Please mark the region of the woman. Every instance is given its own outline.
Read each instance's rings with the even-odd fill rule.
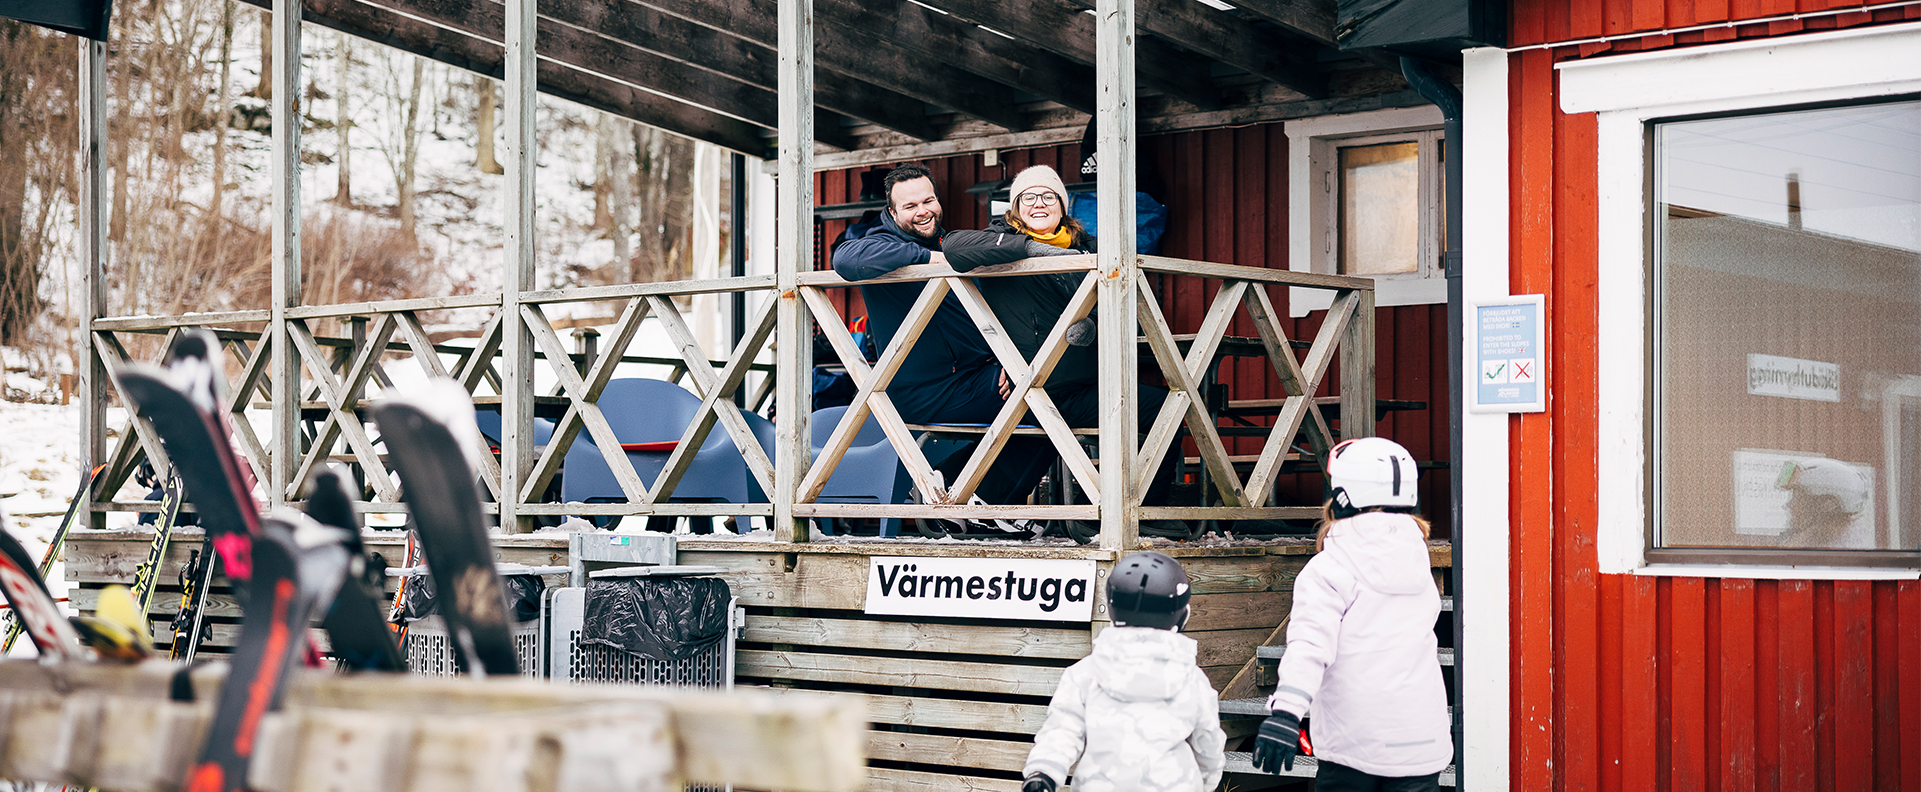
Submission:
[[[1096,253],[1096,240],[1078,220],[1067,215],[1067,191],[1058,174],[1050,166],[1038,165],[1019,171],[1009,189],[1011,205],[1003,216],[992,221],[984,231],[951,231],[941,242],[949,265],[961,272],[1036,256]],[[1022,356],[1031,362],[1066,309],[1086,274],[1077,272],[976,279],[977,286]],[[1069,426],[1098,427],[1100,410],[1094,316],[1090,313],[1067,331],[1067,347],[1043,386]],[[1137,417],[1143,432],[1151,425],[1166,397],[1166,389],[1141,384]],[[1171,485],[1175,451],[1169,450],[1143,501],[1147,505],[1163,505]],[[1142,533],[1186,538],[1190,531],[1184,523],[1169,520],[1142,522]],[[1091,538],[1089,525],[1070,526],[1070,533],[1083,542]],[[1002,383],[1002,396],[1008,395],[1012,384]]]
[[[994,219],[984,231],[952,231],[941,241],[950,265],[959,272],[1044,255],[1070,255],[1096,252],[1096,240],[1077,219],[1067,216],[1066,189],[1058,174],[1049,166],[1037,165],[1019,172],[1010,187],[1011,205],[1002,217]],[[1082,273],[1051,274],[977,279],[977,285],[1017,348],[1031,361],[1085,277]],[[1058,403],[1063,396],[1096,382],[1098,356],[1093,343],[1093,318],[1091,314],[1069,331],[1069,346],[1047,380],[1046,388]],[[1091,426],[1095,422],[1079,423],[1067,415],[1070,425]],[[1097,403],[1089,402],[1090,416]],[[1003,383],[1003,396],[1011,386]],[[1064,416],[1070,409],[1060,404]]]

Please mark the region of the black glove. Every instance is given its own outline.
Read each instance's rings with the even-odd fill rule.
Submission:
[[[1292,713],[1277,710],[1261,723],[1258,731],[1253,753],[1253,763],[1257,769],[1267,773],[1278,775],[1283,768],[1290,770],[1299,749],[1300,719]]]
[[[1043,773],[1037,773],[1027,776],[1022,788],[1022,792],[1055,792],[1058,783]]]

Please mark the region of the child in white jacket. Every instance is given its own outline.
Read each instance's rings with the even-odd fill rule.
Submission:
[[[1332,450],[1327,470],[1332,492],[1317,554],[1297,576],[1284,656],[1278,668],[1279,682],[1267,705],[1272,714],[1258,729],[1253,763],[1270,774],[1291,766],[1298,747],[1300,718],[1312,713],[1314,755],[1319,759],[1316,792],[1438,790],[1438,775],[1452,760],[1451,726],[1437,651],[1435,625],[1441,608],[1426,544],[1428,525],[1416,515],[1416,464],[1404,447],[1383,438],[1361,438],[1341,443]]]
[[[1119,561],[1108,579],[1108,602],[1113,624],[1095,639],[1093,653],[1066,669],[1025,766],[1023,792],[1054,792],[1072,771],[1076,792],[1210,792],[1218,785],[1223,771],[1225,735],[1219,724],[1218,695],[1196,662],[1196,641],[1177,632],[1188,616],[1189,580],[1177,561],[1159,552],[1140,552]]]

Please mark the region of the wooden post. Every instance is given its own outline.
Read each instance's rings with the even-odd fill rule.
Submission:
[[[90,469],[106,460],[105,416],[107,407],[108,375],[97,346],[92,341],[93,321],[103,317],[106,303],[105,270],[105,170],[102,161],[105,126],[105,43],[77,37],[79,44],[79,132],[82,161],[79,202],[79,240],[81,295],[81,350],[75,350],[83,403],[80,426],[83,468]],[[84,525],[90,528],[104,528],[104,513],[88,510]],[[90,490],[80,497],[91,497]]]
[[[1375,435],[1375,293],[1371,290],[1361,290],[1353,318],[1349,322],[1341,341],[1340,360],[1341,438],[1349,439]]]
[[[1099,286],[1100,446],[1100,547],[1114,551],[1138,545],[1138,495],[1131,486],[1137,450],[1136,281],[1138,269],[1135,200],[1135,0],[1099,0],[1096,10],[1098,205],[1098,226],[1103,237],[1097,260],[1101,278]]]
[[[269,508],[287,503],[297,483],[292,480],[300,460],[299,406],[302,395],[300,358],[292,340],[287,312],[301,303],[300,185],[301,63],[301,0],[273,0],[271,22],[274,57],[272,109],[272,183],[274,208],[271,271],[272,304],[269,331],[272,339],[273,435],[271,450],[271,480],[266,487]]]
[[[506,229],[508,242],[504,264],[502,314],[503,328],[501,476],[499,523],[505,533],[520,533],[527,529],[519,516],[521,486],[533,463],[534,338],[521,314],[522,294],[534,287],[534,171],[537,142],[534,133],[536,106],[535,0],[506,0],[505,45],[506,111],[509,126],[506,171],[508,186]]]
[[[776,447],[773,528],[777,541],[804,542],[810,537],[804,520],[795,519],[794,508],[800,480],[809,466],[812,356],[812,322],[798,285],[799,274],[810,267],[813,243],[813,53],[813,0],[780,0],[778,7],[778,191],[776,249],[776,339],[778,346],[776,374]]]

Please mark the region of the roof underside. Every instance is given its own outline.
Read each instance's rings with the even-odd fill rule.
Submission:
[[[1090,0],[815,0],[816,136],[824,152],[884,149],[910,156],[917,149],[952,149],[934,144],[1080,127],[1095,107],[1095,28]],[[777,115],[776,0],[548,0],[539,4],[538,90],[646,124],[761,158],[772,147]],[[1334,48],[1334,0],[1234,0],[1230,10],[1196,0],[1137,0],[1137,74],[1143,130],[1175,116],[1197,119],[1180,127],[1215,126],[1412,103],[1397,75]],[[501,0],[303,0],[305,20],[498,79],[503,74],[505,7]],[[268,9],[270,0],[247,0]]]

